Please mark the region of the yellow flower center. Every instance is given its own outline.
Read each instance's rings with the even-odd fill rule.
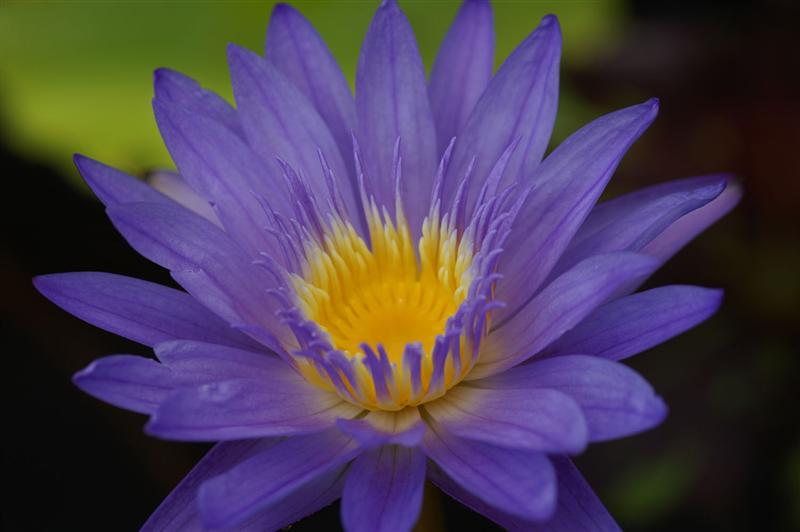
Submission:
[[[398,209],[397,224],[393,224],[388,214],[373,206],[367,210],[370,246],[350,224],[336,219],[331,222],[322,242],[310,241],[305,245],[305,261],[301,272],[291,276],[298,306],[307,319],[314,321],[327,336],[332,347],[341,352],[353,363],[357,383],[348,383],[345,374],[341,375],[351,396],[346,398],[368,408],[393,410],[432,399],[431,394],[439,395],[462,378],[469,366],[468,345],[463,338],[458,340],[463,348],[458,350],[464,364],[449,360],[444,369],[444,380],[441,393],[428,389],[434,368],[432,359],[437,337],[445,333],[447,323],[467,296],[471,282],[472,244],[459,236],[447,217],[432,216],[423,223],[422,234],[415,249],[402,210]],[[370,350],[380,359],[382,350],[393,369],[388,380],[389,400],[382,398],[365,358]],[[330,378],[310,361],[298,361],[299,370],[312,382],[330,388]],[[419,389],[414,391],[413,371],[405,357],[408,345],[421,345]]]

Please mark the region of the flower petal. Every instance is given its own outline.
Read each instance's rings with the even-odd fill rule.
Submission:
[[[207,219],[220,227],[224,227],[209,202],[190,187],[180,175],[175,172],[165,171],[161,170],[148,175],[147,180],[148,184],[177,203],[185,207],[191,211]]]
[[[556,279],[543,290],[518,314],[492,331],[485,341],[479,361],[467,378],[472,380],[494,374],[517,365],[540,351],[576,325],[586,316],[622,289],[652,273],[661,264],[657,260],[647,256],[628,252],[622,252],[595,256],[583,261]]]
[[[74,375],[73,380],[76,386],[91,396],[118,407],[144,414],[152,414],[174,388],[174,377],[172,371],[155,361],[144,357],[131,355],[111,355],[94,361],[84,369]]]
[[[119,170],[82,155],[75,153],[74,162],[84,180],[104,205],[109,206],[119,203],[140,202],[163,203],[172,204],[170,199],[144,182]]]
[[[146,427],[148,433],[162,438],[189,441],[204,441],[227,440],[319,432],[333,425],[337,417],[353,417],[361,410],[343,401],[332,393],[317,388],[309,384],[301,376],[277,372],[270,378],[224,380],[177,391],[163,402]],[[287,365],[284,372],[294,372]]]
[[[603,441],[622,437],[645,431],[661,423],[666,416],[667,408],[663,401],[643,378],[631,369],[619,363],[585,355],[564,355],[517,366],[501,374],[477,381],[475,385],[486,389],[511,390],[553,389],[564,393],[576,401],[582,411],[587,423],[589,441]]]
[[[730,177],[725,175],[711,175],[672,181],[645,188],[602,203],[593,209],[559,260],[550,277],[554,277],[589,256],[616,251],[639,251],[678,219],[712,201],[727,187]]]
[[[274,332],[277,326],[274,318],[275,304],[266,295],[266,290],[272,287],[274,282],[268,273],[254,265],[241,248],[224,232],[207,220],[184,209],[167,205],[148,203],[133,203],[108,207],[108,213],[116,228],[137,251],[154,262],[173,271],[173,276],[180,283],[198,300],[230,323],[249,323],[261,325]],[[188,279],[195,280],[192,284],[184,282]]]
[[[621,360],[646,350],[686,331],[713,315],[722,303],[723,292],[719,290],[690,286],[675,285],[656,288],[621,298],[599,307],[574,328],[566,333],[543,352],[543,356],[579,353],[598,356],[614,360]]]
[[[240,463],[265,451],[277,443],[279,439],[250,440],[218,443],[192,470],[159,506],[142,528],[142,532],[153,532],[167,530],[200,530],[204,529],[197,507],[197,492],[200,485],[210,478],[223,474]],[[237,526],[237,530],[248,531],[279,530],[324,507],[340,497],[344,476],[341,470],[335,470],[318,477],[293,491]]]
[[[696,236],[729,212],[736,206],[741,198],[742,192],[741,185],[735,182],[729,182],[725,190],[714,200],[702,207],[684,216],[678,220],[642,249],[642,252],[665,261],[669,259]]]
[[[75,272],[39,276],[34,279],[34,285],[46,297],[61,308],[83,320],[103,329],[148,346],[176,339],[187,339],[241,347],[255,346],[254,342],[231,327],[209,311],[188,294],[174,289],[145,281],[113,274],[96,272]]]
[[[233,45],[228,46],[228,57],[234,93],[244,129],[250,144],[265,162],[265,171],[281,176],[283,171],[276,158],[283,160],[302,176],[304,181],[318,200],[317,206],[325,214],[333,203],[325,174],[320,163],[318,151],[323,153],[331,169],[340,183],[347,182],[349,175],[338,147],[328,127],[310,102],[291,82],[268,61],[249,50]],[[348,213],[355,214],[357,205],[352,181],[350,186],[341,188]]]
[[[172,341],[158,344],[155,348],[156,355],[163,364],[188,379],[192,375],[199,383],[242,378],[265,379],[285,379],[297,382],[297,374],[282,361],[273,355],[204,342],[190,341]]]
[[[469,117],[476,103],[489,83],[492,76],[495,39],[491,3],[487,0],[468,0],[463,3],[442,44],[431,72],[428,92],[437,132],[438,148],[440,152],[446,148],[452,138],[458,135]]]
[[[531,178],[534,187],[518,214],[504,247],[507,251],[501,258],[499,268],[504,277],[498,282],[497,297],[508,305],[496,314],[499,322],[514,314],[533,297],[594,205],[623,155],[653,120],[657,112],[657,100],[653,99],[645,103],[618,111],[595,120],[568,138],[536,169]]]
[[[252,254],[274,247],[263,228],[269,222],[259,198],[263,198],[275,211],[287,213],[290,198],[282,181],[277,178],[275,172],[270,172],[244,141],[219,122],[174,103],[157,99],[152,103],[157,123],[164,142],[180,173],[190,187],[214,205],[215,211],[227,231]]]
[[[363,418],[353,419],[337,419],[337,425],[341,431],[358,441],[361,446],[368,449],[372,449],[381,445],[394,444],[410,447],[415,447],[420,443],[425,432],[425,425],[420,416],[418,409],[413,407],[408,407],[396,412],[382,411],[372,411]]]
[[[534,529],[535,523],[523,519],[506,513],[499,509],[487,503],[482,499],[468,490],[451,478],[435,463],[430,463],[428,469],[428,479],[446,494],[474,511],[493,521],[509,532],[529,532]]]
[[[395,142],[400,138],[400,154],[402,158],[402,171],[401,192],[405,213],[414,234],[418,234],[422,220],[429,208],[431,189],[437,166],[436,135],[425,83],[425,73],[411,26],[394,0],[383,1],[372,21],[362,47],[356,78],[356,105],[358,120],[358,137],[365,159],[367,179],[378,202],[393,213],[395,205],[395,189],[393,159]]]
[[[463,488],[486,503],[512,515],[531,520],[547,519],[555,509],[556,497],[556,479],[554,469],[544,453],[503,448],[477,441],[472,441],[456,437],[440,427],[434,426],[427,431],[423,444],[424,451],[446,474]]]
[[[141,532],[158,532],[166,530],[201,530],[202,526],[197,509],[196,498],[198,488],[205,480],[223,473],[245,460],[264,451],[277,443],[278,439],[265,439],[256,439],[218,443],[201,459],[162,502],[141,528]]]
[[[349,85],[331,53],[318,33],[299,11],[289,5],[280,3],[274,7],[267,31],[265,54],[268,60],[311,102],[326,124],[338,145],[341,155],[350,170],[352,165],[352,141],[351,133],[356,127],[356,116],[354,99]],[[344,180],[348,176],[342,175],[340,179]]]
[[[244,136],[236,110],[226,101],[214,92],[202,88],[198,82],[188,76],[167,68],[158,68],[154,74],[154,80],[155,98],[164,102],[176,104],[196,114],[202,115],[217,121],[239,136],[243,138]]]
[[[445,396],[435,401],[425,404],[425,409],[442,428],[462,438],[481,441],[508,448],[559,453],[576,453],[582,451],[587,441],[587,427],[581,411],[576,402],[564,393],[554,390],[513,390],[483,389],[466,386],[457,386],[447,392]]]
[[[555,468],[557,477],[557,506],[555,514],[547,521],[535,523],[510,515],[487,503],[462,487],[437,467],[429,467],[428,476],[432,482],[450,496],[479,513],[490,519],[510,532],[619,532],[620,529],[591,488],[583,478],[569,459],[561,456],[551,456],[550,460]]]
[[[551,460],[556,469],[558,481],[557,509],[552,519],[528,529],[533,532],[620,532],[621,530],[592,489],[568,457],[560,456],[552,456]]]
[[[426,464],[425,455],[418,449],[391,445],[387,445],[365,452],[354,461],[350,468],[344,487],[342,498],[342,523],[349,532],[391,532],[411,529],[418,518],[422,501]]]
[[[477,191],[505,150],[515,142],[519,143],[509,162],[500,185],[501,189],[519,179],[527,183],[532,172],[541,160],[549,141],[557,110],[559,61],[561,50],[561,33],[557,18],[551,14],[543,18],[538,28],[531,33],[504,62],[479,100],[457,140],[446,183],[445,198],[452,200],[459,183],[476,157],[472,180],[473,202]]]
[[[203,483],[198,491],[198,505],[203,522],[208,528],[222,528],[234,526],[274,504],[304,485],[322,476],[338,470],[360,452],[358,446],[350,439],[334,429],[317,434],[289,438],[280,442],[261,453],[243,461],[226,472]]]

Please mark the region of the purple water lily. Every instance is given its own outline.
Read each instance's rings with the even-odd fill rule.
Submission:
[[[721,291],[691,286],[669,286],[636,292],[646,278],[690,240],[736,205],[740,191],[728,175],[712,175],[674,181],[595,204],[624,153],[655,118],[659,102],[652,100],[600,117],[573,134],[542,161],[556,115],[561,37],[557,18],[548,15],[492,76],[494,35],[489,1],[466,0],[447,34],[427,83],[412,30],[395,1],[383,1],[370,25],[359,62],[354,95],[319,35],[295,9],[279,4],[271,15],[264,57],[233,45],[227,50],[237,109],[185,76],[169,70],[156,71],[154,111],[162,136],[179,170],[146,183],[86,157],[75,156],[80,172],[103,203],[115,227],[139,253],[167,269],[184,291],[108,273],[66,273],[38,277],[34,284],[49,299],[85,321],[153,348],[158,359],[119,354],[99,359],[74,376],[79,388],[109,403],[150,416],[146,432],[165,439],[219,442],[173,491],[144,525],[144,530],[221,529],[271,530],[283,527],[341,498],[343,526],[350,531],[408,531],[418,518],[425,478],[459,501],[511,530],[618,530],[617,526],[568,458],[593,443],[647,431],[665,418],[666,405],[639,375],[619,362],[685,331],[713,314],[721,302]]]

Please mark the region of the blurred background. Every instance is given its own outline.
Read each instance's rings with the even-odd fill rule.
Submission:
[[[694,330],[630,361],[668,401],[672,414],[661,427],[643,435],[591,447],[576,461],[625,530],[800,530],[800,436],[797,391],[800,386],[800,223],[800,64],[797,41],[800,16],[796,2],[572,1],[556,2],[495,1],[498,64],[547,12],[559,15],[564,35],[560,108],[553,145],[588,120],[655,95],[663,102],[659,119],[629,153],[608,190],[609,196],[672,178],[722,171],[738,173],[747,191],[740,206],[666,265],[650,284],[689,283],[726,288],[726,303],[716,316]],[[4,182],[1,294],[5,436],[3,440],[4,530],[136,529],[208,447],[155,440],[142,434],[144,418],[101,403],[74,389],[69,377],[97,357],[112,353],[147,353],[144,348],[84,324],[48,303],[31,288],[32,275],[77,270],[109,271],[169,283],[167,274],[137,255],[118,236],[72,166],[71,154],[78,151],[137,175],[172,165],[161,143],[150,109],[152,70],[163,65],[178,69],[229,98],[224,46],[230,40],[261,51],[272,1],[175,1],[171,2],[25,1],[0,1],[0,166]],[[294,2],[317,27],[352,81],[361,41],[377,1]],[[457,7],[457,1],[401,1],[414,27],[428,69]],[[430,489],[419,530],[492,529],[491,524]],[[335,505],[294,526],[294,530],[338,529],[338,509]]]

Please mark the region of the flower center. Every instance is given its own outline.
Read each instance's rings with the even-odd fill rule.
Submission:
[[[312,359],[297,366],[310,381],[322,385],[341,378],[346,398],[372,409],[396,409],[430,400],[461,380],[472,364],[471,343],[459,326],[448,335],[448,329],[467,298],[472,280],[473,245],[468,238],[460,238],[449,218],[430,217],[423,222],[422,235],[414,247],[409,228],[400,209],[395,225],[386,212],[381,213],[374,205],[368,211],[369,245],[349,223],[334,218],[322,238],[307,241],[302,271],[291,275],[297,306],[308,320],[313,321],[325,336],[331,350],[340,353],[349,364],[352,375],[340,362],[333,374]],[[436,356],[441,359],[437,370]]]

